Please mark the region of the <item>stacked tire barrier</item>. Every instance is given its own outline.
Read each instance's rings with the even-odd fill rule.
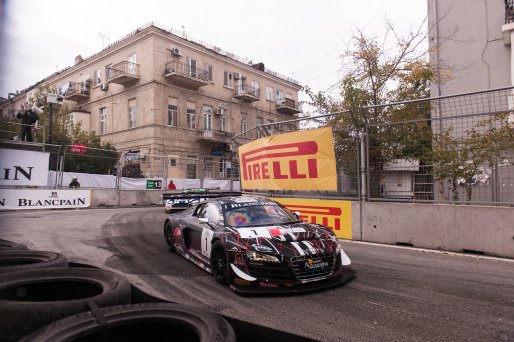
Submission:
[[[68,262],[67,257],[55,252],[30,250],[23,244],[0,240],[0,341],[30,341],[49,342],[72,341],[82,342],[95,341],[228,341],[254,341],[307,342],[315,340],[242,321],[197,308],[169,302],[150,296],[132,285],[123,277],[113,272]]]
[[[126,279],[115,273],[95,268],[77,267],[69,267],[66,257],[58,253],[46,251],[30,251],[22,244],[1,240],[0,249],[0,341],[99,341],[169,340],[171,336],[178,341],[236,341],[236,335],[230,324],[220,316],[203,310],[170,303],[155,303],[133,304],[131,285]]]

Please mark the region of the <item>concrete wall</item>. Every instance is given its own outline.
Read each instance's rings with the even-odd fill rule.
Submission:
[[[359,202],[352,202],[352,239],[373,242],[391,244],[405,244],[424,248],[458,252],[471,251],[492,255],[514,258],[514,208],[506,207],[429,204],[395,203],[385,203],[371,202],[362,204],[362,220]]]
[[[460,252],[469,251],[504,257],[514,258],[514,208],[506,207],[429,204],[372,202],[361,203],[352,201],[352,239],[387,244],[405,244],[423,248]],[[160,196],[164,191],[123,191],[110,189],[96,190],[92,191],[92,207],[127,206],[163,206]]]

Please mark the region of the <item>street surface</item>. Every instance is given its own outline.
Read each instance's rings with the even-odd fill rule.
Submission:
[[[296,295],[264,295],[242,296],[219,284],[209,275],[181,257],[168,251],[162,232],[165,215],[163,207],[140,208],[131,208],[0,212],[0,238],[26,244],[31,249],[55,251],[64,254],[70,261],[89,264],[123,274],[130,281],[150,294],[175,302],[199,307],[239,319],[323,341],[514,341],[514,260],[487,258],[343,241],[341,245],[352,260],[352,267],[358,274],[353,280],[336,288]]]

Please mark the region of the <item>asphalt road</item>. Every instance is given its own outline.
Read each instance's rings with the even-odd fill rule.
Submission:
[[[352,268],[358,273],[355,278],[342,286],[326,290],[297,295],[263,296],[241,296],[214,281],[212,277],[186,260],[168,251],[162,232],[165,215],[163,208],[119,208],[55,211],[20,211],[0,212],[0,238],[26,244],[32,249],[56,251],[66,255],[71,261],[88,264],[122,273],[134,284],[148,292],[174,302],[200,307],[228,316],[323,341],[514,341],[514,260],[507,260],[424,251],[412,249],[342,241],[342,246],[352,260]]]

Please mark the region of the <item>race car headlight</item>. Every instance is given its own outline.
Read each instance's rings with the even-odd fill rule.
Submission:
[[[253,251],[249,251],[245,254],[250,258],[250,260],[258,262],[265,262],[280,263],[280,261],[277,257],[270,255],[260,253]]]

